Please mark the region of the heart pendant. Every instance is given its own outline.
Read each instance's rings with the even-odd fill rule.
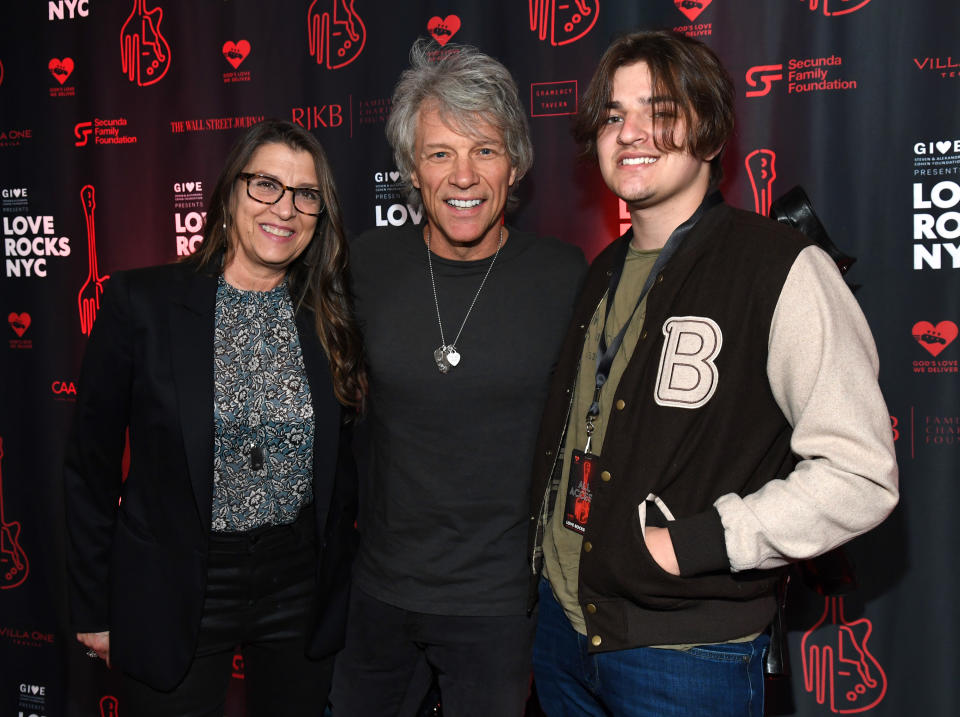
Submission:
[[[458,351],[453,346],[449,346],[446,353],[445,357],[447,361],[451,367],[455,367],[459,364],[461,357]]]

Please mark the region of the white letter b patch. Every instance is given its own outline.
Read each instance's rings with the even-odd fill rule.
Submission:
[[[659,366],[655,395],[655,402],[662,406],[692,409],[701,407],[709,401],[716,389],[719,375],[714,360],[720,352],[722,344],[722,333],[718,325],[711,319],[705,317],[687,316],[670,318],[663,324],[664,343]]]

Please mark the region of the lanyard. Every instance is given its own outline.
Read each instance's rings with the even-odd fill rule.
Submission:
[[[706,211],[723,201],[720,191],[714,191],[706,195],[696,211],[673,231],[663,247],[642,288],[636,303],[627,320],[608,346],[606,339],[606,325],[626,259],[629,242],[625,241],[619,251],[610,278],[606,301],[604,321],[600,333],[596,367],[595,392],[586,417],[587,441],[585,452],[589,451],[595,421],[599,413],[599,401],[600,393],[607,380],[614,358],[619,350],[629,325],[633,317],[657,276],[676,252],[683,241]]]

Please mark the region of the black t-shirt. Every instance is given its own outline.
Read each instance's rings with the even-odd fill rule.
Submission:
[[[354,572],[356,586],[379,600],[411,611],[453,615],[505,615],[525,612],[527,579],[526,535],[532,453],[548,384],[586,266],[581,250],[557,240],[541,238],[512,229],[456,344],[462,361],[447,374],[440,373],[432,355],[441,342],[421,228],[409,227],[368,231],[351,244],[351,263],[357,312],[366,343],[371,385],[369,418],[370,457],[359,522],[361,546]],[[491,260],[453,261],[433,256],[433,269],[446,342],[451,344]]]

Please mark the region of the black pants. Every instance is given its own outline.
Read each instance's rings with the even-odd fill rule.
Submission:
[[[377,600],[353,587],[345,648],[337,657],[331,701],[333,717],[407,717],[416,714],[435,674],[440,688],[444,717],[522,717],[530,688],[531,654],[536,618],[524,615],[496,617],[472,617],[433,615],[403,610]]]
[[[210,540],[207,587],[196,655],[184,680],[171,692],[161,692],[129,677],[124,678],[125,697],[119,712],[127,717],[214,717],[223,715],[235,649],[239,646],[243,654],[247,717],[299,717],[323,714],[332,677],[332,659],[316,662],[305,657],[307,631],[310,627],[311,606],[314,602],[316,554],[312,505],[302,509],[300,518],[292,525],[263,528],[240,534],[214,534]]]

